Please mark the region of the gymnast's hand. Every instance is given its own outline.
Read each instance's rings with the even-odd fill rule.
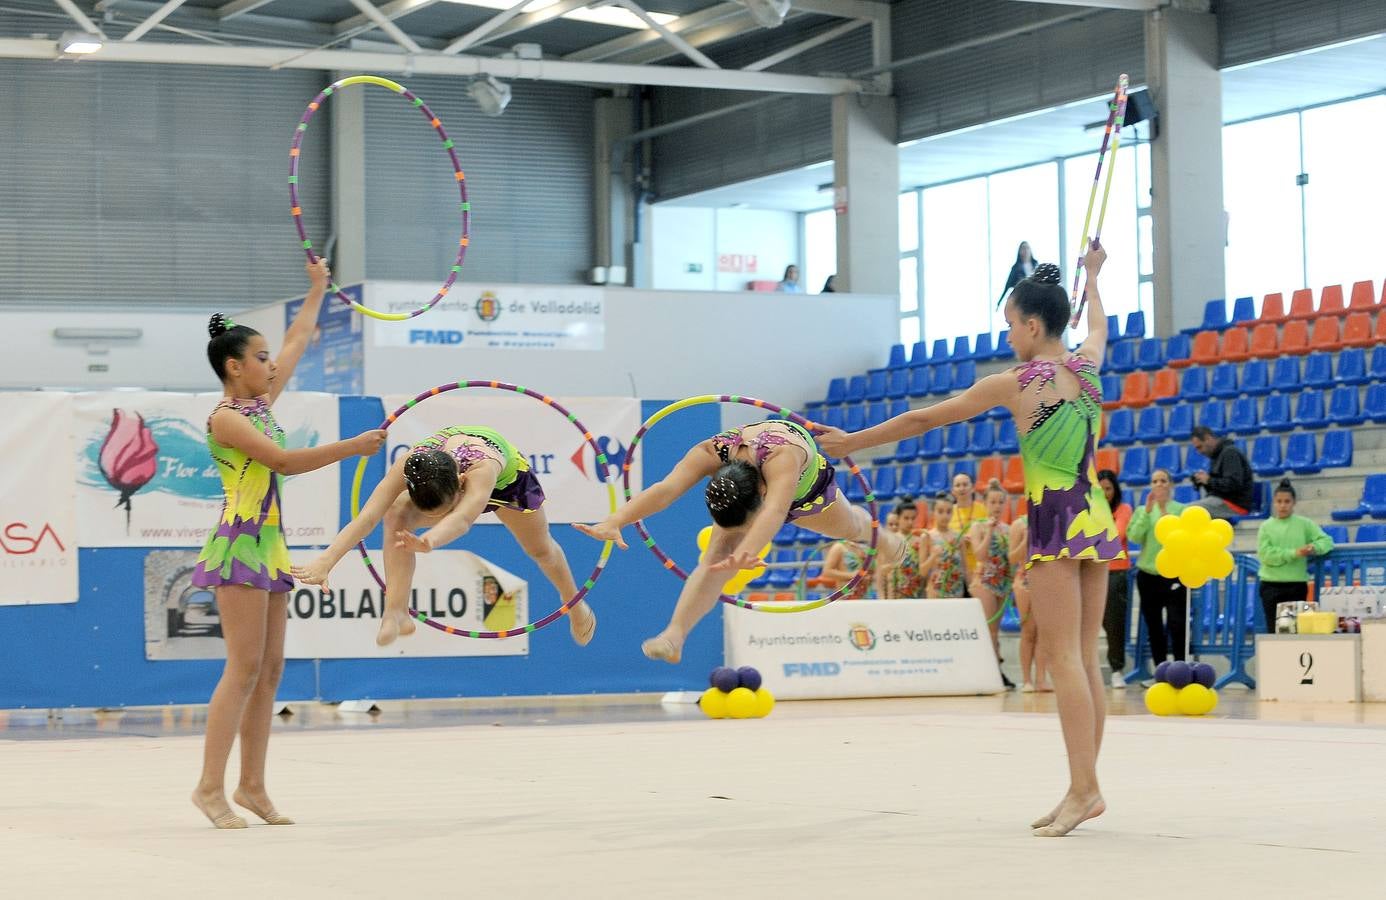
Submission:
[[[321,556],[306,566],[298,567],[292,567],[291,571],[294,577],[303,583],[328,587],[328,579],[332,566],[330,562],[325,558]]]
[[[319,258],[316,263],[305,263],[305,268],[310,279],[311,286],[316,290],[326,291],[331,281],[331,274],[328,262],[325,258]]]
[[[757,555],[748,551],[736,551],[724,559],[706,566],[711,571],[734,571],[748,569],[752,570],[761,568],[764,564],[763,560]]]
[[[628,549],[622,537],[620,527],[607,520],[593,525],[578,523],[572,523],[574,528],[586,535],[603,542],[612,541],[622,550]]]
[[[432,542],[427,536],[420,536],[409,530],[397,530],[395,534],[395,547],[405,549],[417,553],[427,553],[434,549]]]
[[[851,435],[841,429],[828,426],[820,426],[823,430],[814,434],[814,439],[821,451],[827,456],[835,458],[840,458],[849,454],[853,448],[851,444]]]

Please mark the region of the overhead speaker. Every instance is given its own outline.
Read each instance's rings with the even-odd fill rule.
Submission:
[[[1149,123],[1151,140],[1158,137],[1158,112],[1147,90],[1139,90],[1128,95],[1124,122],[1124,126],[1130,126],[1145,122]]]

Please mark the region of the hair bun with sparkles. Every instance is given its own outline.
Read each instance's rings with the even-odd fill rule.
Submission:
[[[728,509],[735,504],[738,494],[736,484],[729,478],[719,476],[711,479],[705,491],[705,497],[708,507],[713,511],[720,511]]]
[[[1044,263],[1037,266],[1030,278],[1036,282],[1048,284],[1059,284],[1061,280],[1061,272],[1058,266],[1052,263]]]
[[[222,313],[219,312],[212,315],[208,325],[208,329],[210,336],[214,338],[223,334],[234,327],[234,323]]]

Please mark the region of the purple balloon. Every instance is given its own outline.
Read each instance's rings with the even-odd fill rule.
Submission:
[[[1177,689],[1181,689],[1191,683],[1193,679],[1193,669],[1186,661],[1175,661],[1171,662],[1166,674],[1168,683]]]
[[[1166,660],[1158,664],[1155,671],[1155,681],[1162,683],[1168,683],[1168,670],[1170,666],[1170,661]]]
[[[724,666],[720,666],[713,669],[710,675],[709,682],[711,686],[724,692],[729,693],[740,685],[737,670]]]
[[[763,680],[761,675],[755,667],[747,666],[742,666],[737,671],[739,685],[748,689],[754,692],[760,688]]]
[[[1214,669],[1209,663],[1199,662],[1193,665],[1193,678],[1194,682],[1212,690],[1216,681],[1216,673]]]

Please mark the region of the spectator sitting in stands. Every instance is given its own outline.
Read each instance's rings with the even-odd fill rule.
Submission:
[[[1212,461],[1209,472],[1197,471],[1193,473],[1192,480],[1207,495],[1189,505],[1205,507],[1213,518],[1226,519],[1249,514],[1254,504],[1254,482],[1251,466],[1245,455],[1228,438],[1221,438],[1204,425],[1193,428],[1191,441],[1195,449]]]
[[[786,267],[783,279],[777,284],[777,291],[785,293],[803,293],[802,289],[799,283],[799,271],[796,265],[790,265]]]
[[[835,280],[835,274],[827,277],[823,287],[820,293],[836,293]]]

